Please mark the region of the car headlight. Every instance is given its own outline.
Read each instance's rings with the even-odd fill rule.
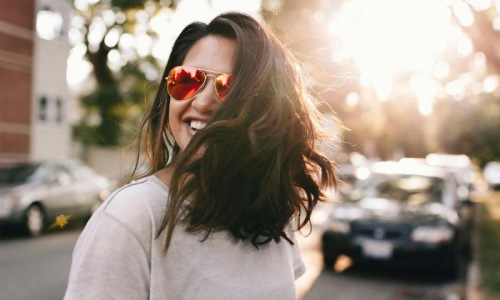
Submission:
[[[12,211],[17,204],[18,203],[18,199],[17,197],[9,196],[0,196],[0,216],[2,217],[10,215]]]
[[[338,220],[331,220],[331,219],[326,222],[325,231],[340,233],[345,234],[349,233],[351,229],[349,223],[344,221]]]
[[[412,233],[411,237],[413,241],[431,243],[439,243],[448,241],[452,239],[454,235],[454,231],[451,228],[443,226],[435,227],[426,226],[422,226],[414,229]]]

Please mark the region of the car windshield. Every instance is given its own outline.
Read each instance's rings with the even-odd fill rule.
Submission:
[[[371,199],[381,198],[406,202],[409,204],[422,204],[436,202],[442,202],[444,184],[443,180],[439,178],[416,175],[399,175],[375,174],[372,178],[359,184],[347,197],[347,201],[356,201],[362,198],[373,198]]]
[[[20,164],[14,165],[4,166],[0,167],[0,184],[17,184],[24,183],[28,182],[38,168],[40,164]]]

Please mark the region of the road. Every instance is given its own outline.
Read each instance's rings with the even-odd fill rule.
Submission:
[[[297,236],[302,255],[307,267],[307,273],[297,281],[297,291],[300,300],[355,300],[359,299],[410,300],[430,299],[435,300],[463,300],[463,286],[457,281],[448,280],[426,274],[409,275],[387,270],[362,269],[354,267],[349,267],[344,259],[344,272],[324,271],[322,257],[319,247],[319,231],[314,231],[309,237]],[[71,260],[71,253],[82,228],[72,228],[49,234],[33,239],[18,236],[0,237],[0,299],[11,300],[28,300],[32,299],[43,300],[62,299],[66,286]]]
[[[347,257],[341,257],[334,268],[325,269],[320,248],[320,230],[315,230],[307,237],[297,235],[304,261],[307,267],[307,273],[297,281],[297,293],[300,299],[305,300],[426,300],[465,300],[464,279],[454,279],[430,272],[422,272],[418,273],[388,268],[370,268],[356,265]],[[465,279],[465,273],[460,277]]]
[[[33,299],[42,300],[47,300],[62,299],[65,291],[68,277],[71,260],[71,254],[77,239],[81,231],[81,228],[74,228],[55,233],[50,233],[34,239],[18,236],[3,236],[0,241],[0,299],[5,300],[29,300]]]

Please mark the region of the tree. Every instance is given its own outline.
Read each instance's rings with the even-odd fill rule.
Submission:
[[[332,28],[332,20],[343,17],[339,15],[340,9],[360,0],[314,1],[309,2],[265,0],[263,6],[266,20],[302,63],[302,67],[309,77],[311,91],[323,104],[323,110],[334,109],[341,123],[338,127],[347,129],[342,133],[345,140],[343,144],[346,151],[356,151],[383,158],[391,158],[402,151],[406,156],[422,156],[430,152],[465,153],[478,159],[482,164],[489,160],[500,160],[498,124],[500,105],[499,71],[500,63],[500,31],[493,29],[493,19],[499,16],[499,8],[492,5],[488,7],[477,7],[465,0],[455,1],[443,1],[442,6],[450,12],[451,19],[456,29],[455,34],[464,36],[463,40],[472,44],[472,52],[464,54],[458,45],[448,45],[440,60],[440,64],[446,67],[446,76],[429,78],[437,86],[434,98],[434,112],[429,115],[419,114],[420,103],[412,85],[413,72],[405,71],[393,74],[393,92],[384,100],[370,87],[363,85],[360,79],[361,73],[355,60],[334,60],[331,55],[341,51],[341,41],[331,35],[339,28]],[[371,4],[380,6],[391,1],[381,1]],[[474,22],[464,19],[468,11]],[[383,49],[383,45],[373,44],[377,51]],[[372,22],[384,23],[379,17]],[[417,30],[406,35],[419,34]],[[390,26],[400,26],[396,22]]]
[[[123,127],[126,120],[132,121],[131,125],[136,124],[144,105],[144,99],[150,91],[148,80],[155,79],[159,76],[153,71],[158,68],[156,60],[149,54],[145,56],[129,45],[120,45],[121,40],[133,38],[139,28],[152,39],[156,38],[155,34],[148,25],[150,20],[160,8],[174,9],[179,1],[126,0],[101,0],[103,1],[75,2],[72,33],[76,36],[76,44],[84,45],[86,50],[85,55],[86,60],[91,63],[93,69],[92,76],[95,80],[95,89],[81,98],[81,103],[84,110],[84,115],[79,124],[74,125],[74,135],[86,144],[95,144],[111,146],[117,146],[127,141],[134,131]],[[116,70],[112,70],[110,59],[111,54],[120,56],[120,66]]]

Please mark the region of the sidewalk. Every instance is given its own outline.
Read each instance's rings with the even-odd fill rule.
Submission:
[[[481,247],[482,240],[488,239],[488,236],[480,236],[485,234],[480,227],[485,221],[500,220],[500,192],[482,191],[475,195],[474,198],[476,205],[474,219],[474,226],[473,235],[471,238],[473,254],[467,270],[467,276],[465,284],[466,290],[466,300],[496,300],[500,299],[500,294],[493,295],[485,291],[483,287],[481,287],[481,278],[482,274],[481,265],[481,253],[485,253]],[[495,231],[494,235],[500,234],[500,228],[493,227]],[[498,263],[500,259],[500,252],[497,252],[497,261],[493,260],[494,263]],[[488,212],[482,208],[488,208],[489,215],[484,214]]]
[[[479,289],[480,279],[480,272],[478,259],[479,247],[478,225],[481,218],[481,211],[479,208],[479,203],[476,203],[474,210],[473,225],[473,233],[471,237],[472,251],[472,255],[471,260],[467,268],[467,276],[465,284],[466,294],[466,300],[481,300]]]
[[[313,230],[309,236],[305,236],[299,233],[296,233],[296,237],[298,245],[299,245],[303,261],[306,266],[306,273],[302,276],[295,282],[296,288],[297,299],[302,299],[305,295],[311,288],[319,276],[323,268],[323,260],[322,255],[318,248],[320,241],[321,236],[320,236],[318,228],[317,230]]]

